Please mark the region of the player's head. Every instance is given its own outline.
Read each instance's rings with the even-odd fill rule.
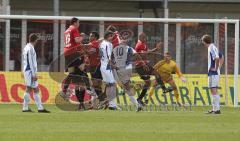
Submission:
[[[94,31],[92,32],[91,32],[89,36],[89,40],[90,42],[94,40],[98,40],[99,38],[99,33]]]
[[[104,35],[104,39],[108,41],[112,41],[113,36],[113,32],[109,31],[106,31]]]
[[[211,45],[212,41],[212,37],[210,35],[206,34],[205,36],[204,34],[201,40],[204,46],[204,47],[208,47],[210,43]]]
[[[140,41],[145,42],[147,41],[147,37],[145,33],[143,32],[141,33],[140,33],[138,37]]]
[[[169,52],[165,52],[164,55],[165,62],[166,61],[170,61],[171,59],[171,54]]]
[[[70,24],[78,28],[79,28],[80,22],[79,24],[79,19],[75,17],[74,17],[70,20]]]
[[[36,34],[32,33],[29,35],[29,42],[33,44],[34,45],[37,43],[38,37]]]

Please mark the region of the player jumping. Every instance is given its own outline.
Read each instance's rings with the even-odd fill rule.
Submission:
[[[144,79],[145,85],[144,85],[142,90],[137,100],[139,100],[137,101],[143,105],[144,105],[143,101],[142,100],[145,96],[147,92],[147,91],[150,87],[151,82],[150,79],[150,75],[152,75],[153,70],[152,65],[151,67],[147,61],[137,61],[136,64],[136,70],[139,75],[140,76],[143,81]],[[139,35],[139,39],[135,47],[136,52],[140,54],[143,53],[154,52],[158,50],[159,50],[159,48],[155,48],[151,50],[149,50],[146,42],[147,41],[147,37],[145,33],[140,33]],[[160,76],[155,75],[157,76],[156,78],[157,82],[161,85],[161,89],[162,88],[164,93],[172,91],[172,89],[167,89],[164,84],[160,77]],[[149,66],[148,67],[148,69],[146,69],[145,65]]]
[[[86,85],[89,93],[91,93],[90,89],[90,85],[87,74],[84,71],[85,67],[84,60],[85,49],[81,42],[82,42],[82,38],[80,35],[78,30],[79,26],[79,20],[76,18],[72,18],[70,27],[66,30],[64,34],[65,36],[65,42],[64,53],[65,59],[66,69],[69,73],[67,77],[63,80],[63,88],[61,93],[60,91],[60,97],[61,95],[64,99],[68,100],[70,95],[69,95],[67,91],[70,84],[71,83],[75,83],[76,88],[75,89],[75,94],[77,98],[80,103],[79,105],[79,109],[85,109],[84,106],[84,99],[85,89],[84,85]]]
[[[164,82],[170,84],[174,91],[174,95],[176,99],[177,104],[180,106],[181,106],[181,104],[179,100],[179,95],[177,87],[175,82],[172,76],[172,73],[176,73],[178,76],[182,81],[182,82],[186,82],[186,80],[183,76],[175,61],[171,60],[171,54],[168,52],[167,51],[164,55],[164,60],[160,61],[153,67],[155,72],[160,75],[160,76]],[[149,100],[152,95],[153,95],[154,91],[154,87],[153,86],[150,90],[150,92],[148,100]]]

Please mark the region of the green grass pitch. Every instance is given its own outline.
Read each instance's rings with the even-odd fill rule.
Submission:
[[[239,109],[222,107],[222,115],[209,115],[203,114],[211,107],[194,107],[192,111],[180,111],[138,112],[140,113],[123,111],[96,111],[74,112],[67,112],[59,110],[53,105],[46,105],[45,107],[53,113],[48,114],[30,113],[21,113],[21,105],[13,104],[0,104],[0,141],[227,141],[225,140],[234,141],[240,141],[240,114]],[[36,111],[35,105],[31,105],[31,108]]]

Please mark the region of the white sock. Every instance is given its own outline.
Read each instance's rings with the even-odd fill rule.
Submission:
[[[216,97],[216,110],[220,110],[220,95],[217,94]]]
[[[30,94],[26,92],[25,93],[23,99],[24,99],[23,104],[23,110],[28,110],[29,109],[28,105],[30,101]]]
[[[126,90],[126,94],[127,93],[129,97],[131,102],[133,103],[131,104],[137,105],[138,103],[134,96],[133,96],[131,88],[130,90]]]
[[[131,100],[132,104],[137,105],[138,103],[134,96],[129,96],[130,100]]]
[[[38,109],[39,110],[43,110],[44,109],[42,105],[41,99],[38,93],[34,93],[33,95],[36,105]]]
[[[212,107],[213,109],[211,110],[216,111],[217,109],[217,95],[215,94],[213,95],[212,96]]]
[[[109,107],[117,107],[116,101],[117,100],[113,99],[109,101]]]
[[[95,108],[96,106],[97,108],[97,96],[95,95],[91,97],[92,106]]]

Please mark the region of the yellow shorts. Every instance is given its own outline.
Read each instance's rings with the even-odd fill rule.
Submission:
[[[163,73],[160,74],[162,81],[164,81],[164,83],[165,83],[172,79],[173,78],[171,74]]]

